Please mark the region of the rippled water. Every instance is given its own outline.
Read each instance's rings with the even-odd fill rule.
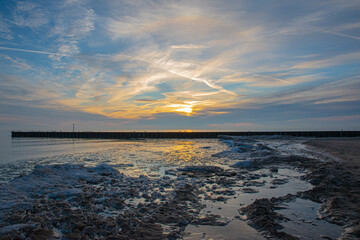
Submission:
[[[116,140],[66,139],[53,139],[15,138],[9,140],[8,148],[2,149],[2,153],[0,159],[0,182],[5,182],[23,174],[27,174],[37,165],[60,164],[66,163],[75,164],[83,164],[87,166],[93,166],[101,163],[105,163],[129,175],[136,176],[143,174],[144,175],[153,176],[162,175],[166,169],[186,165],[212,164],[213,165],[222,164],[228,159],[211,157],[211,155],[229,149],[227,145],[216,139],[199,139],[191,140],[171,139],[121,140]]]

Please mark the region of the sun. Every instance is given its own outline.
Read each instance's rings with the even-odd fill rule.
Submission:
[[[169,111],[174,112],[185,113],[187,115],[191,115],[193,112],[193,105],[189,104],[173,104],[166,106],[172,110]]]
[[[192,113],[193,109],[192,111],[192,106],[186,106],[181,108],[175,109],[175,111],[180,112],[184,112],[189,114]]]

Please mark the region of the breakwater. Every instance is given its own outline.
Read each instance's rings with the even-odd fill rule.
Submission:
[[[284,135],[302,137],[360,137],[360,131],[289,131],[255,132],[134,132],[67,132],[45,131],[12,131],[11,134],[12,138],[79,138],[102,139],[130,139],[153,138],[176,138],[183,139],[206,138],[216,138],[220,135],[241,136],[249,136],[272,135]]]

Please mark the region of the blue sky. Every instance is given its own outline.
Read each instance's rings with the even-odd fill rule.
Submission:
[[[0,130],[71,130],[74,122],[78,130],[233,130],[244,131],[253,130],[360,130],[360,1],[298,1],[294,0],[280,1],[196,1],[167,0],[151,1],[93,1],[89,0],[45,1],[18,1],[2,0],[0,15]]]

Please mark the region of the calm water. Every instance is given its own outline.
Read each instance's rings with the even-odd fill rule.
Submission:
[[[143,140],[102,140],[80,139],[58,139],[24,138],[8,138],[1,141],[3,142],[0,154],[0,181],[5,182],[23,174],[29,173],[36,165],[57,164],[82,164],[89,166],[105,163],[114,167],[125,173],[134,176],[142,175],[155,176],[162,175],[166,169],[177,167],[184,165],[203,164],[222,164],[228,159],[223,159],[211,157],[211,155],[229,149],[227,145],[216,139],[201,139],[191,140],[167,139],[155,140],[151,139]]]

